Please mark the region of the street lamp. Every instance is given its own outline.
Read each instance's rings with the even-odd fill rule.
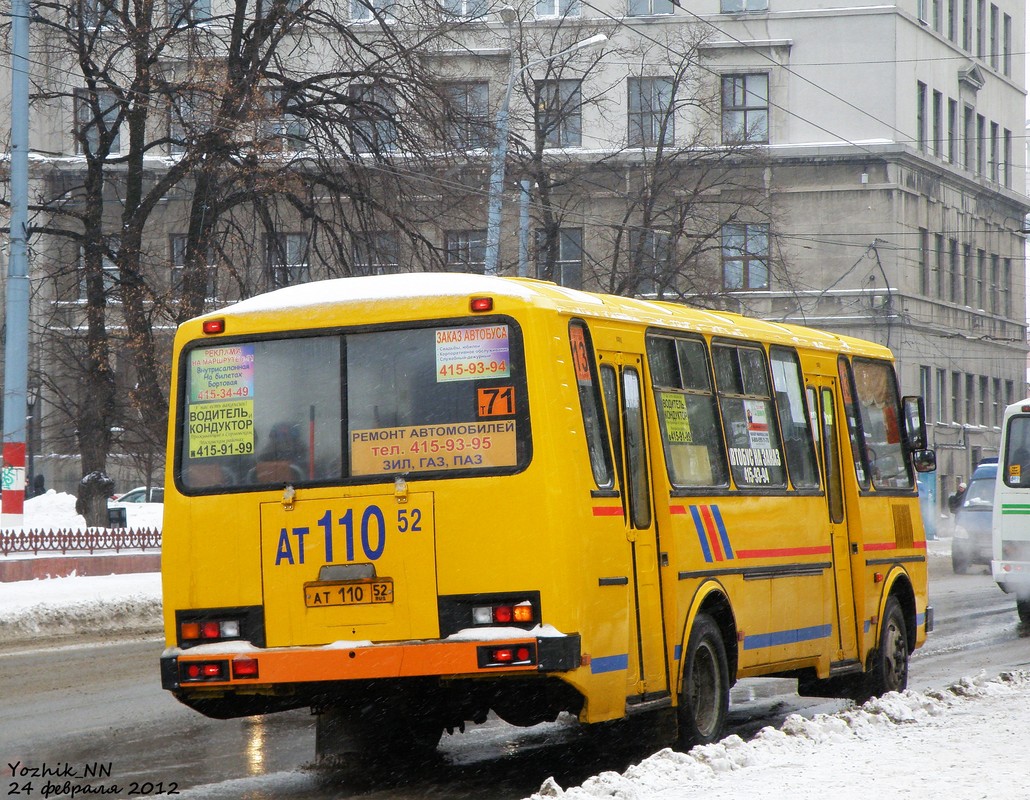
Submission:
[[[30,386],[26,396],[26,402],[28,413],[26,419],[27,432],[26,439],[27,448],[26,463],[26,497],[35,496],[35,478],[34,461],[35,451],[34,444],[35,410],[38,397],[38,388]]]
[[[503,188],[508,141],[508,122],[510,101],[515,83],[522,74],[537,65],[548,62],[578,50],[606,42],[608,37],[604,34],[596,34],[556,53],[532,60],[517,70],[511,70],[503,100],[496,116],[496,141],[492,154],[488,207],[488,221],[485,257],[485,275],[497,275],[499,271],[499,250]]]

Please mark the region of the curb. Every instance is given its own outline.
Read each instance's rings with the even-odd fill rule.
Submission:
[[[112,574],[122,574],[160,572],[161,557],[159,552],[138,554],[68,555],[42,556],[29,558],[0,559],[0,582],[10,582],[59,577],[66,577],[73,574],[80,576],[100,576]]]

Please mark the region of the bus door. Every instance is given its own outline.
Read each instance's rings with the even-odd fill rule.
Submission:
[[[630,661],[628,673],[629,694],[644,696],[668,691],[668,679],[660,584],[658,535],[653,510],[644,406],[643,355],[599,350],[601,382],[613,445],[632,565],[636,624],[635,641],[630,642]]]
[[[808,389],[810,410],[817,417],[812,429],[817,440],[826,498],[830,534],[838,628],[838,650],[837,661],[853,658],[857,650],[855,603],[852,579],[852,546],[849,535],[841,463],[841,448],[847,444],[847,434],[839,412],[837,381],[832,378],[816,381],[815,386]]]

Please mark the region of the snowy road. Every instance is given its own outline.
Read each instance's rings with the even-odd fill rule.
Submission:
[[[313,720],[303,711],[250,720],[210,721],[179,705],[159,687],[157,660],[163,644],[153,639],[55,647],[8,645],[0,650],[0,763],[109,764],[114,778],[127,787],[133,780],[167,788],[174,784],[184,797],[317,800],[355,796],[396,800],[434,796],[453,798],[522,798],[534,793],[549,776],[562,786],[572,786],[604,770],[621,770],[660,747],[637,730],[624,731],[628,745],[620,750],[569,725],[556,724],[523,731],[492,722],[459,736],[446,737],[433,768],[394,773],[372,789],[342,785],[307,768],[314,750]],[[985,572],[952,576],[948,560],[937,555],[931,562],[933,600],[937,614],[937,631],[913,660],[910,687],[917,689],[940,688],[983,669],[989,675],[1028,664],[1027,632],[1019,627],[1011,598],[1002,595]],[[742,682],[733,690],[732,731],[746,739],[765,725],[779,726],[789,713],[800,711],[806,716],[844,708],[844,702],[797,698],[790,681],[752,680]]]

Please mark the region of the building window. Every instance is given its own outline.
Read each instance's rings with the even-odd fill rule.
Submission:
[[[673,81],[668,78],[628,78],[628,138],[630,146],[652,146],[660,143],[671,144],[674,140],[673,91]]]
[[[917,146],[920,151],[926,152],[927,148],[927,85],[921,82],[917,82],[917,127],[916,134]]]
[[[768,0],[721,0],[720,5],[720,9],[721,13],[744,13],[764,11],[768,10]]]
[[[1012,133],[1009,129],[1004,129],[1003,136],[1003,161],[1001,167],[1000,181],[1004,187],[1011,188],[1011,171],[1012,149]]]
[[[962,48],[968,51],[972,51],[972,25],[971,0],[962,0]]]
[[[444,13],[450,16],[464,18],[478,18],[484,16],[487,12],[487,4],[486,0],[442,0],[441,4],[441,8]]]
[[[941,92],[933,91],[932,123],[933,130],[932,137],[932,142],[933,154],[940,158],[944,158],[943,121],[943,96]]]
[[[1002,70],[1004,75],[1011,76],[1012,24],[1012,19],[1008,14],[1004,14],[1003,19],[1002,42]]]
[[[745,224],[733,223],[722,226],[722,246],[723,288],[727,290],[769,290],[769,276],[768,267],[769,247],[768,224]]]
[[[942,31],[942,25],[941,4],[942,0],[931,0],[931,23],[934,30],[939,33]]]
[[[97,154],[100,148],[102,137],[110,137],[109,152],[117,154],[120,150],[120,118],[121,106],[113,92],[103,91],[96,92],[96,103],[91,102],[88,90],[82,89],[75,92],[76,144],[76,154]]]
[[[975,274],[975,267],[973,259],[972,244],[966,243],[962,247],[962,261],[963,271],[962,282],[963,286],[962,291],[962,304],[968,306],[972,306],[975,298],[975,288],[974,284]]]
[[[580,9],[579,0],[536,0],[535,7],[535,18],[576,17],[580,16]]]
[[[643,16],[667,14],[673,14],[673,5],[672,0],[629,0],[628,11],[628,16]]]
[[[672,258],[672,240],[669,232],[648,230],[632,229],[629,238],[633,293],[639,295],[660,295],[660,291],[665,283],[664,276],[668,273]]]
[[[390,18],[390,12],[393,5],[393,0],[350,0],[349,5],[350,20],[356,22],[368,22],[380,17],[385,17]]]
[[[168,21],[171,26],[184,27],[208,21],[211,17],[211,0],[168,0]]]
[[[941,369],[936,369],[936,396],[937,400],[935,420],[939,423],[945,422],[945,416],[947,404],[947,374],[945,370]]]
[[[379,275],[399,272],[399,241],[397,233],[392,231],[382,231],[354,237],[352,243],[353,275]]]
[[[476,273],[483,273],[485,269],[486,229],[470,230],[449,231],[445,232],[445,260],[448,267],[465,272]]]
[[[985,291],[986,283],[986,251],[980,248],[977,252],[976,287],[975,296],[975,306],[980,310],[986,310],[986,305]]]
[[[488,82],[454,82],[444,86],[444,92],[447,104],[446,112],[448,145],[459,150],[481,148],[488,146],[489,123],[488,102]]]
[[[952,372],[951,377],[951,401],[952,423],[957,424],[961,423],[962,398],[961,400],[962,380],[962,374],[958,372]]]
[[[173,293],[178,294],[182,292],[186,263],[186,254],[188,238],[186,234],[171,234],[170,240],[171,279],[170,284]],[[207,262],[207,269],[205,297],[211,299],[217,298],[217,273],[213,249],[208,247]]]
[[[976,150],[975,121],[974,109],[966,105],[963,110],[964,112],[964,124],[963,128],[964,144],[964,155],[963,164],[966,169],[970,171],[974,171]]]
[[[582,228],[558,228],[553,242],[549,244],[547,230],[539,229],[535,232],[536,248],[536,274],[538,278],[553,281],[563,286],[577,289],[582,287],[583,237]],[[551,269],[547,270],[550,259]]]
[[[724,143],[767,143],[769,139],[768,118],[769,114],[768,91],[768,74],[750,74],[748,75],[727,75],[722,77],[722,139]]]
[[[935,289],[937,298],[944,299],[945,275],[945,260],[944,237],[942,234],[935,234],[934,239],[935,243],[934,252],[934,262],[936,273]]]
[[[277,288],[310,281],[308,258],[308,244],[307,235],[300,233],[279,233],[266,236],[266,260],[270,284],[273,288]]]
[[[995,122],[990,122],[989,152],[987,172],[988,179],[993,182],[999,182],[1000,172],[999,155],[1000,157],[999,125]]]
[[[976,171],[978,175],[986,175],[986,155],[987,151],[986,140],[986,121],[983,115],[976,115],[977,124],[976,133]]]
[[[549,147],[578,147],[582,144],[581,80],[548,80],[535,82],[536,127],[538,139]]]
[[[928,230],[924,228],[919,228],[919,242],[920,250],[919,254],[920,284],[920,292],[924,295],[929,295],[930,291],[930,277],[929,236]]]
[[[989,381],[987,376],[979,376],[979,397],[978,424],[985,427],[989,424],[988,415]]]
[[[978,58],[983,60],[986,48],[986,0],[977,0],[976,23],[976,48],[975,55]]]
[[[214,123],[213,97],[209,94],[196,91],[187,91],[173,97],[168,108],[169,154],[181,154],[186,152],[192,142],[202,133],[210,129]]]
[[[991,254],[990,259],[991,268],[990,281],[990,307],[989,309],[992,314],[997,314],[999,310],[1000,278],[1000,260],[998,254]]]
[[[975,376],[966,373],[965,378],[965,414],[964,423],[972,425],[976,424],[975,407]]]
[[[355,84],[351,88],[353,126],[351,132],[353,148],[358,153],[379,153],[391,151],[397,146],[396,118],[397,108],[391,92],[384,86],[373,84]]]
[[[990,39],[989,54],[989,60],[990,66],[997,71],[999,64],[999,7],[991,3],[990,9],[989,28]]]
[[[110,301],[120,302],[118,266],[112,257],[120,247],[120,237],[107,237],[106,242],[106,250],[102,255],[103,287],[105,295]],[[79,259],[77,272],[78,282],[78,296],[80,300],[87,300],[87,289],[85,269],[85,249],[80,246],[79,251]]]
[[[1011,296],[1012,274],[1011,258],[1005,257],[1002,261],[1002,291],[1000,292],[1002,300],[1002,306],[1001,311],[1004,316],[1011,318],[1012,312]]]
[[[953,164],[957,163],[959,150],[958,141],[958,102],[949,98],[948,103],[948,139],[947,160]]]
[[[928,366],[919,366],[920,386],[920,394],[924,398],[925,406],[925,414],[927,419],[932,419],[935,405],[932,395],[932,369]]]
[[[959,242],[955,239],[950,239],[949,258],[949,280],[948,299],[956,303],[960,301],[960,283]]]
[[[259,139],[274,143],[276,149],[280,149],[285,152],[296,152],[304,149],[307,145],[308,129],[306,121],[287,112],[288,100],[283,89],[269,89],[264,92],[264,118],[260,121]]]

